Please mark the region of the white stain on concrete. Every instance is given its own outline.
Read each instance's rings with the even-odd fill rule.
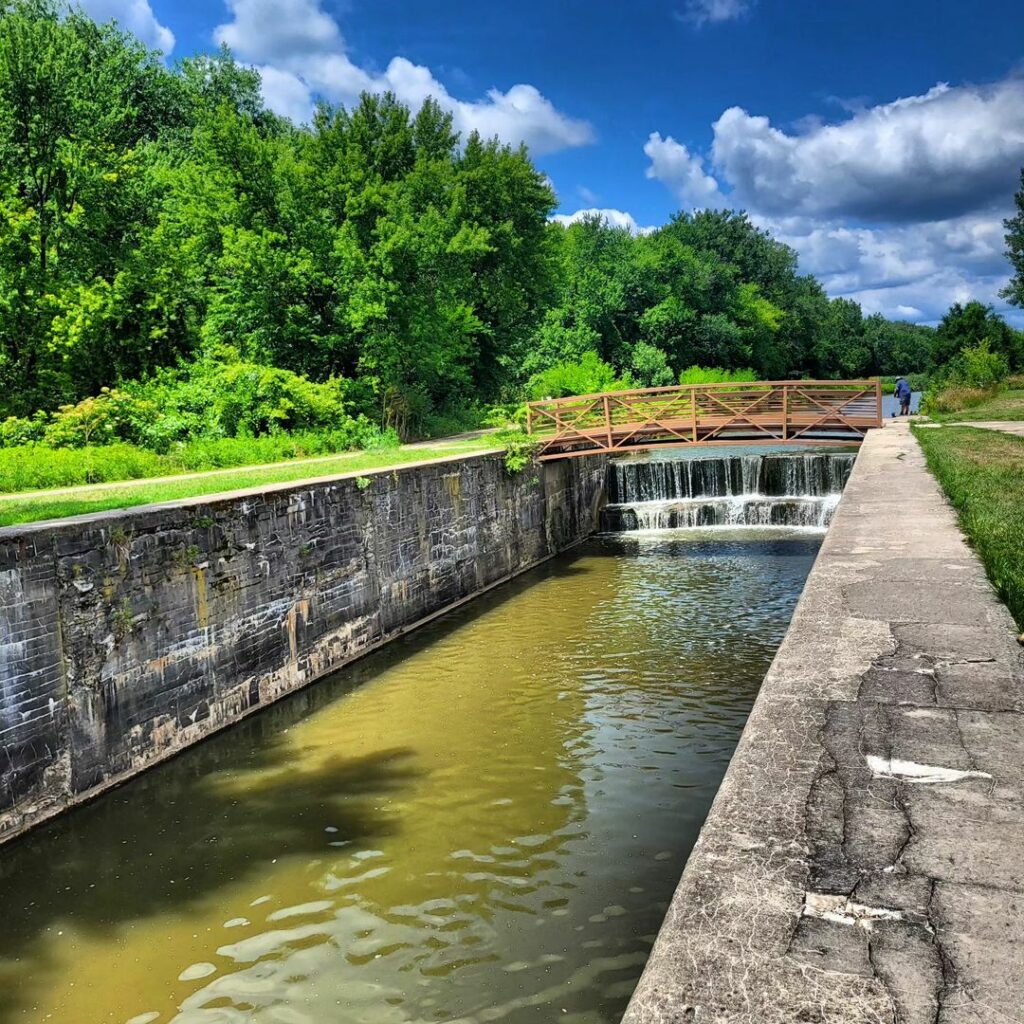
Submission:
[[[866,761],[869,768],[876,777],[896,779],[910,783],[921,784],[929,784],[952,783],[971,778],[992,779],[989,773],[976,770],[961,770],[938,766],[931,766],[894,758],[885,758],[874,755],[867,755]]]
[[[857,927],[870,931],[876,921],[904,921],[902,912],[890,908],[874,907],[852,901],[847,896],[840,895],[807,892],[802,916],[815,918],[850,927]]]

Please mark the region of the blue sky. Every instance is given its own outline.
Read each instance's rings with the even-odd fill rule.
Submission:
[[[610,220],[640,229],[661,223],[676,209],[739,206],[799,251],[803,269],[817,274],[831,294],[856,297],[868,311],[931,322],[952,302],[975,297],[1005,308],[997,293],[1007,276],[1001,219],[1010,213],[1024,158],[1024,5],[1006,0],[970,5],[949,0],[839,3],[831,0],[603,0],[498,4],[452,0],[418,3],[386,0],[86,0],[84,7],[100,19],[113,18],[177,58],[228,41],[240,59],[261,68],[268,105],[301,121],[316,96],[349,103],[360,90],[390,88],[415,107],[429,93],[454,112],[457,126],[528,143],[557,190],[562,218],[601,208]]]

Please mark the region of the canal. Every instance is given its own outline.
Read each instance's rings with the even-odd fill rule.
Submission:
[[[604,536],[517,579],[0,850],[0,1022],[235,1024],[409,1024],[413,1021],[614,1024],[626,1006],[671,896],[816,554],[820,531],[696,531]]]

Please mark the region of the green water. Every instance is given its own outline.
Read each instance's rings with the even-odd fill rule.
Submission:
[[[408,1024],[412,1022],[616,1022],[625,1006],[758,689],[788,622],[820,537],[730,533],[606,539],[530,573],[0,851],[0,1022],[235,1024]]]

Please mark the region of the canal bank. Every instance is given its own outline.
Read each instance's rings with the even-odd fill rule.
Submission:
[[[787,634],[762,686],[748,724],[685,870],[625,1019],[625,1024],[665,1024],[669,1022],[985,1024],[1018,1019],[1024,1000],[1024,771],[1024,670],[1012,620],[992,590],[904,422],[868,434]]]
[[[607,465],[603,456],[567,461],[512,475],[498,453],[427,462],[363,475],[357,474],[0,529],[0,843],[97,794],[422,623],[576,544],[594,531]]]

